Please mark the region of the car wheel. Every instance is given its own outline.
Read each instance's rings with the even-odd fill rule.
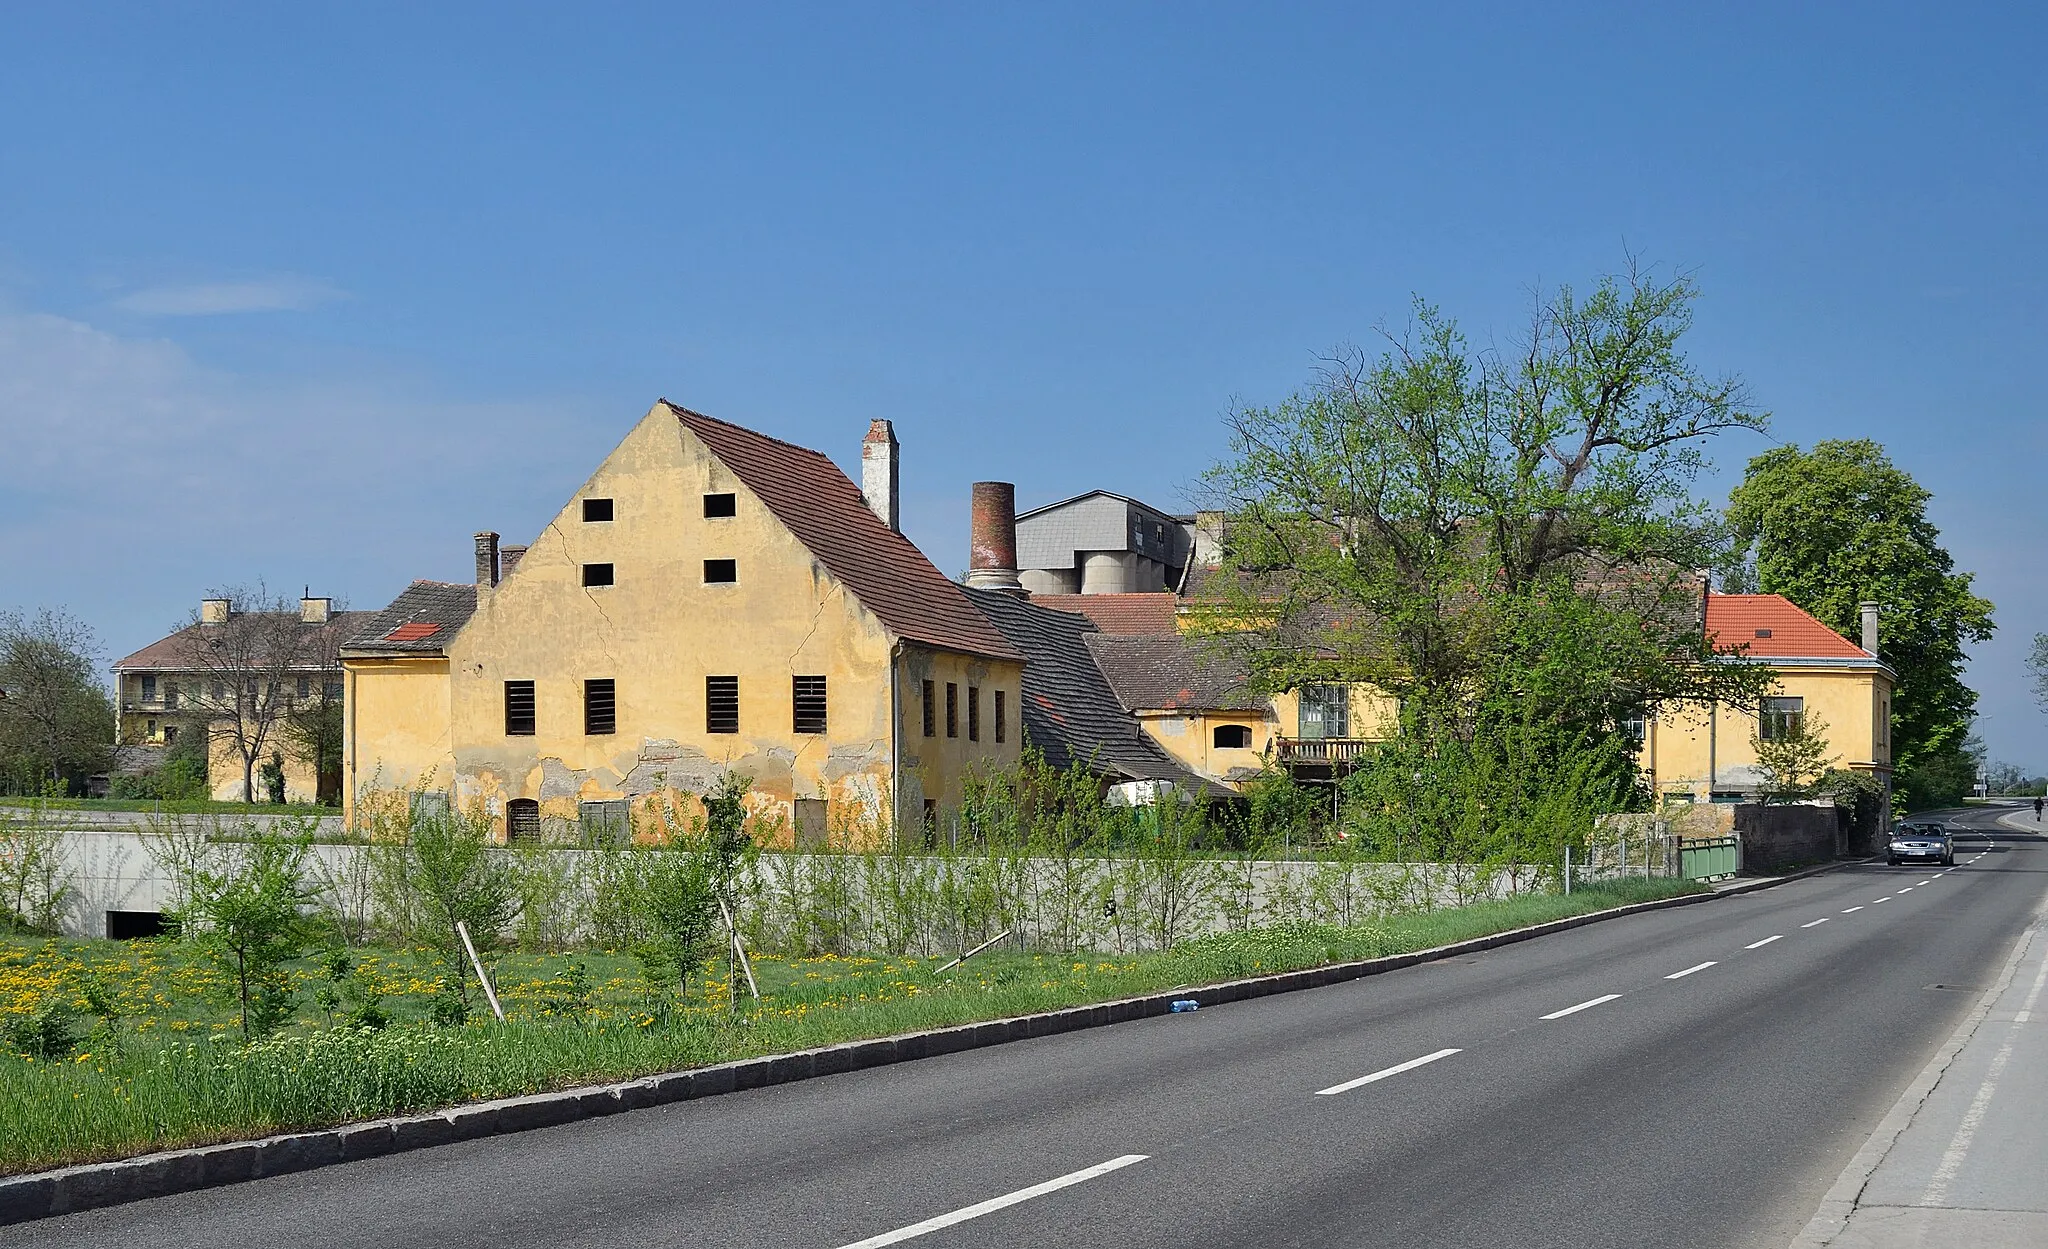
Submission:
[[[1888,858],[1887,862],[1889,866],[1893,866],[1895,867],[1899,865],[1899,860],[1896,858]]]

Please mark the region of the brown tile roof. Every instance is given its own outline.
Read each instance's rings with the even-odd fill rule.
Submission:
[[[1150,593],[1080,594],[1041,594],[1030,596],[1034,604],[1051,609],[1084,615],[1095,623],[1105,634],[1165,636],[1176,631],[1177,596],[1170,592]]]
[[[1747,654],[1757,658],[1850,659],[1868,660],[1875,658],[1779,594],[1732,595],[1716,593],[1707,599],[1706,628],[1718,648],[1746,647]]]
[[[860,491],[827,456],[680,407],[663,399],[684,427],[700,439],[858,600],[900,638],[959,653],[1018,660],[1023,656],[905,536],[891,529],[870,511]]]
[[[193,623],[115,662],[112,669],[118,672],[143,671],[189,671],[210,666],[192,654],[192,648],[200,644],[203,626]],[[308,654],[327,653],[343,643],[374,614],[367,611],[334,612],[324,626],[308,626],[309,631],[318,629],[319,646],[309,649]],[[308,670],[320,670],[319,664],[304,664]],[[296,612],[278,614],[296,617]]]
[[[421,580],[412,582],[389,606],[365,622],[343,647],[344,656],[403,655],[430,655],[444,653],[446,646],[474,614],[477,589],[473,583],[447,583]]]
[[[1263,711],[1269,702],[1249,689],[1243,666],[1197,642],[1175,635],[1144,637],[1097,634],[1088,635],[1086,642],[1121,704],[1130,711],[1189,710]]]

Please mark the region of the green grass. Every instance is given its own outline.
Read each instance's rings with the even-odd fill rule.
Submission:
[[[176,814],[248,814],[338,816],[341,809],[313,804],[278,804],[207,800],[164,800],[144,799],[0,797],[0,807],[25,809],[35,805],[50,811],[79,810]]]
[[[756,961],[764,1000],[729,1014],[725,981],[706,979],[674,1010],[640,978],[636,961],[614,954],[504,954],[494,971],[512,1021],[437,1028],[422,1019],[445,968],[427,951],[375,950],[364,956],[399,1022],[380,1033],[332,1027],[310,1006],[278,1037],[246,1047],[237,1044],[219,974],[176,944],[10,939],[0,943],[0,1013],[20,1014],[52,999],[73,1000],[90,975],[113,990],[123,1022],[96,1029],[60,1060],[0,1057],[0,1174],[433,1108],[854,1040],[992,1019],[1267,973],[1416,950],[1633,902],[1703,890],[1685,881],[1630,882],[1390,918],[1358,929],[1297,925],[1201,938],[1165,953],[1063,955],[992,951],[940,975],[941,959],[828,956]],[[563,1011],[568,969],[580,962],[588,973],[588,1009]],[[322,981],[309,961],[294,970],[303,991]]]

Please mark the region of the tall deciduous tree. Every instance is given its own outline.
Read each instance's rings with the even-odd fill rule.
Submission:
[[[1242,651],[1260,685],[1273,690],[1327,682],[1365,682],[1402,698],[1405,738],[1470,742],[1491,735],[1521,776],[1565,775],[1545,751],[1590,751],[1626,763],[1610,742],[1625,720],[1660,702],[1753,701],[1767,679],[1756,666],[1719,662],[1704,632],[1697,574],[1717,554],[1718,524],[1689,492],[1706,444],[1720,432],[1764,428],[1738,380],[1704,374],[1681,349],[1698,292],[1688,277],[1664,279],[1632,269],[1580,295],[1567,287],[1537,304],[1525,338],[1511,354],[1471,350],[1452,321],[1418,300],[1408,332],[1387,335],[1382,354],[1348,351],[1333,357],[1314,386],[1275,407],[1242,409],[1228,418],[1233,454],[1206,476],[1209,497],[1229,518],[1212,622],[1220,643]]]
[[[1789,445],[1753,458],[1728,504],[1727,519],[1739,549],[1752,560],[1758,589],[1783,595],[1846,637],[1859,636],[1861,601],[1876,601],[1881,609],[1879,656],[1899,674],[1893,705],[1893,763],[1902,775],[1933,765],[1936,756],[1961,756],[1977,698],[1961,677],[1966,644],[1991,637],[1993,604],[1973,593],[1971,573],[1958,573],[1925,509],[1931,495],[1870,440],[1824,441],[1808,452]],[[1951,774],[1967,770],[1958,757],[1937,766],[1943,795],[1953,789]]]
[[[98,677],[99,647],[91,628],[63,611],[44,609],[33,616],[0,612],[0,784],[33,791],[47,784],[82,784],[85,777],[107,765],[113,745],[114,717],[112,704]]]

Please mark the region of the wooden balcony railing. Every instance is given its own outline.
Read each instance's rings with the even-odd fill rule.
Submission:
[[[1367,739],[1349,738],[1293,738],[1281,737],[1276,739],[1276,760],[1283,764],[1337,765],[1353,763],[1363,758],[1375,743]]]

